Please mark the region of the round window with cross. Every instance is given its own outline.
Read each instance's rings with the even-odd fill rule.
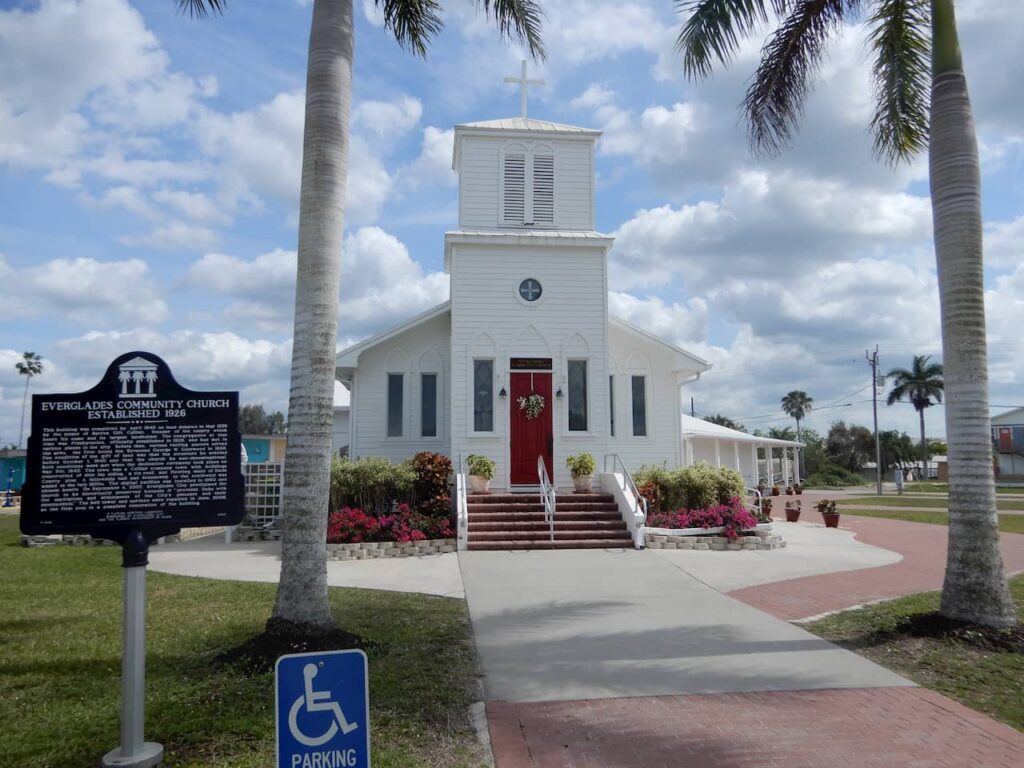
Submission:
[[[519,290],[519,294],[525,301],[530,302],[538,300],[542,294],[542,287],[539,281],[533,278],[527,278],[520,283]]]

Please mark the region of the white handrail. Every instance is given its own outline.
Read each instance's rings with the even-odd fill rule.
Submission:
[[[758,515],[762,514],[763,504],[762,506],[763,494],[758,488],[754,487],[752,488],[747,488],[746,490],[748,494],[756,496],[756,507]]]
[[[466,468],[462,454],[460,452],[458,470],[455,476],[456,483],[457,547],[460,550],[466,549],[468,544],[468,513]]]
[[[548,476],[543,456],[539,454],[537,463],[541,500],[544,505],[545,520],[548,524],[550,541],[554,542],[554,531],[553,526],[556,503],[556,495],[555,490]]]
[[[634,513],[638,518],[638,529],[646,524],[648,513],[647,500],[640,493],[633,479],[618,454],[605,454],[605,472],[616,473],[616,468],[620,469],[624,479],[624,484],[632,493],[634,501]],[[608,469],[609,459],[613,460],[611,470]]]

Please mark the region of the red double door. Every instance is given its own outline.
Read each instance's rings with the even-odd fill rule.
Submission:
[[[527,485],[534,486],[538,485],[537,458],[543,455],[549,478],[553,478],[553,427],[552,374],[548,372],[512,372],[510,376],[509,419],[510,429],[511,485]],[[544,399],[544,407],[534,419],[528,419],[526,412],[519,404],[519,398],[528,397],[533,394],[539,394]]]

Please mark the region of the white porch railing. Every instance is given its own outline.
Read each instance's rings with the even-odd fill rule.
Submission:
[[[467,491],[467,477],[465,463],[462,455],[460,452],[458,468],[455,474],[456,496],[457,547],[458,550],[466,550],[468,545],[468,514]]]
[[[556,503],[556,495],[555,490],[548,476],[543,456],[539,454],[537,463],[541,500],[544,505],[545,520],[548,524],[550,541],[554,542],[554,530],[553,526]]]
[[[614,493],[621,509],[624,503],[628,517],[625,521],[633,537],[635,547],[639,549],[644,547],[644,535],[643,531],[648,515],[647,501],[640,493],[633,479],[618,454],[606,454],[604,458],[604,474],[614,479],[615,486]]]

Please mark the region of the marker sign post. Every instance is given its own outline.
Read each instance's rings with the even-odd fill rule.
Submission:
[[[121,732],[121,745],[103,757],[104,767],[149,768],[161,762],[164,748],[143,738],[145,689],[145,580],[149,543],[186,527],[234,525],[244,516],[244,482],[240,469],[241,442],[238,427],[238,392],[196,392],[178,385],[165,361],[147,352],[131,352],[114,359],[100,383],[84,393],[34,395],[32,401],[32,433],[29,437],[20,521],[21,532],[31,535],[85,533],[121,543],[124,574],[124,612]]]
[[[370,752],[368,672],[367,657],[363,651],[356,649],[295,654],[280,657],[275,666],[275,711],[277,768],[370,768]]]

